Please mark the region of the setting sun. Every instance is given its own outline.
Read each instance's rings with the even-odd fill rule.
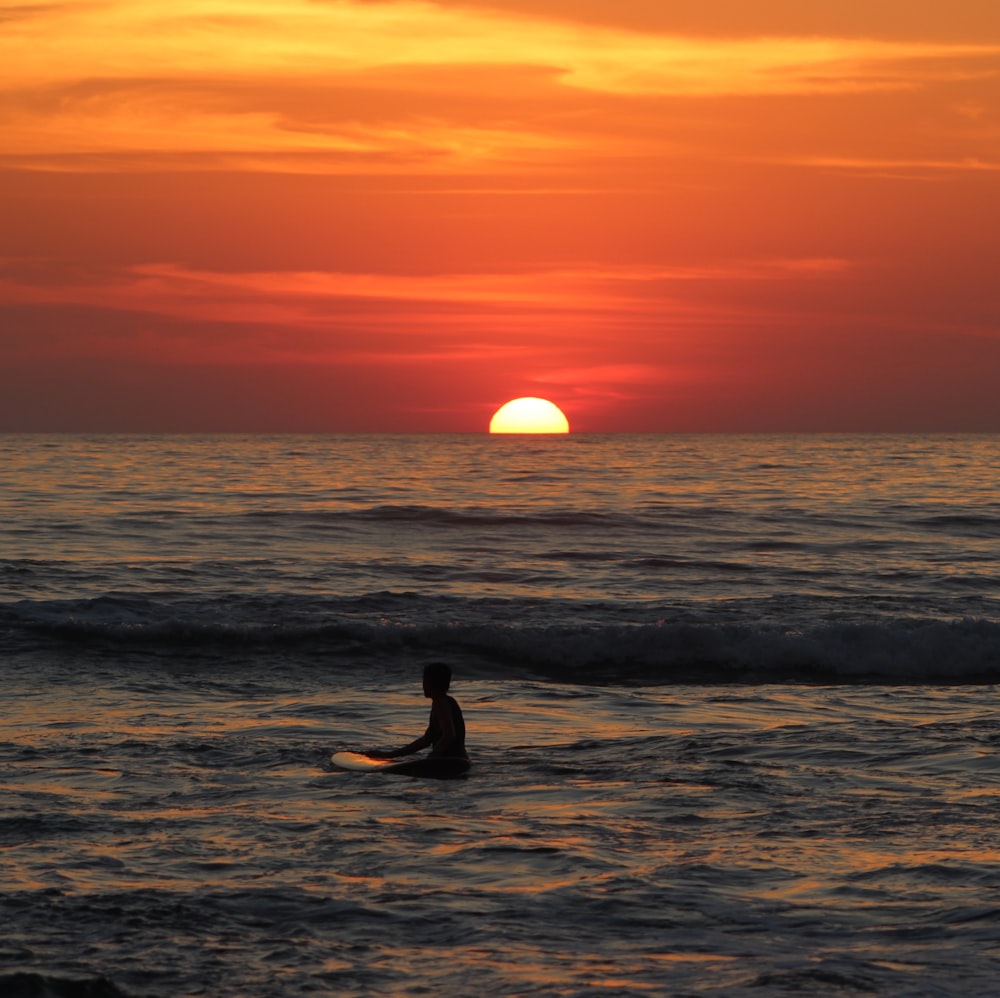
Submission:
[[[499,408],[491,419],[489,433],[533,433],[538,434],[569,433],[569,422],[558,406],[547,400],[534,397],[522,397],[508,402]]]

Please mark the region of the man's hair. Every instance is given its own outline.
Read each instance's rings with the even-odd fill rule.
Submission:
[[[435,690],[439,690],[443,692],[447,692],[450,686],[452,675],[451,667],[447,663],[441,662],[433,662],[425,665],[423,672],[423,676],[429,687]]]

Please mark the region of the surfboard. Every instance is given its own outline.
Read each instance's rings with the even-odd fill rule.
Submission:
[[[470,761],[463,758],[443,757],[410,759],[402,761],[394,758],[380,758],[369,756],[363,753],[343,751],[331,755],[332,764],[341,769],[358,772],[378,772],[391,774],[442,779],[457,778],[465,775],[470,767]]]
[[[397,759],[392,759],[372,757],[362,753],[343,751],[332,755],[331,760],[334,765],[342,769],[361,772],[384,770],[398,763]]]

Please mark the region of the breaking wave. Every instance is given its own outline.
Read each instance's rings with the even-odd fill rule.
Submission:
[[[463,671],[495,678],[528,674],[562,683],[661,684],[696,682],[847,682],[938,683],[994,682],[1000,680],[1000,624],[981,618],[938,619],[891,616],[865,619],[858,608],[834,612],[830,603],[783,613],[768,600],[724,608],[561,604],[555,601],[466,600],[391,593],[376,593],[361,597],[313,602],[299,597],[193,600],[111,596],[88,600],[23,601],[0,605],[0,651],[7,656],[41,651],[66,656],[87,650],[126,667],[133,656],[164,656],[173,651],[240,663],[279,655],[284,663],[304,668],[379,669],[439,656],[460,663]]]

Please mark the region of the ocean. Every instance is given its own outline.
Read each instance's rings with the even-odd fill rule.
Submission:
[[[1000,436],[480,436],[0,436],[0,668],[5,694],[0,735],[0,996],[106,997],[343,995],[995,995],[1000,977]],[[424,732],[428,710],[419,675],[430,660],[450,663],[474,765],[467,779],[440,781],[333,770],[335,750],[399,746]]]

